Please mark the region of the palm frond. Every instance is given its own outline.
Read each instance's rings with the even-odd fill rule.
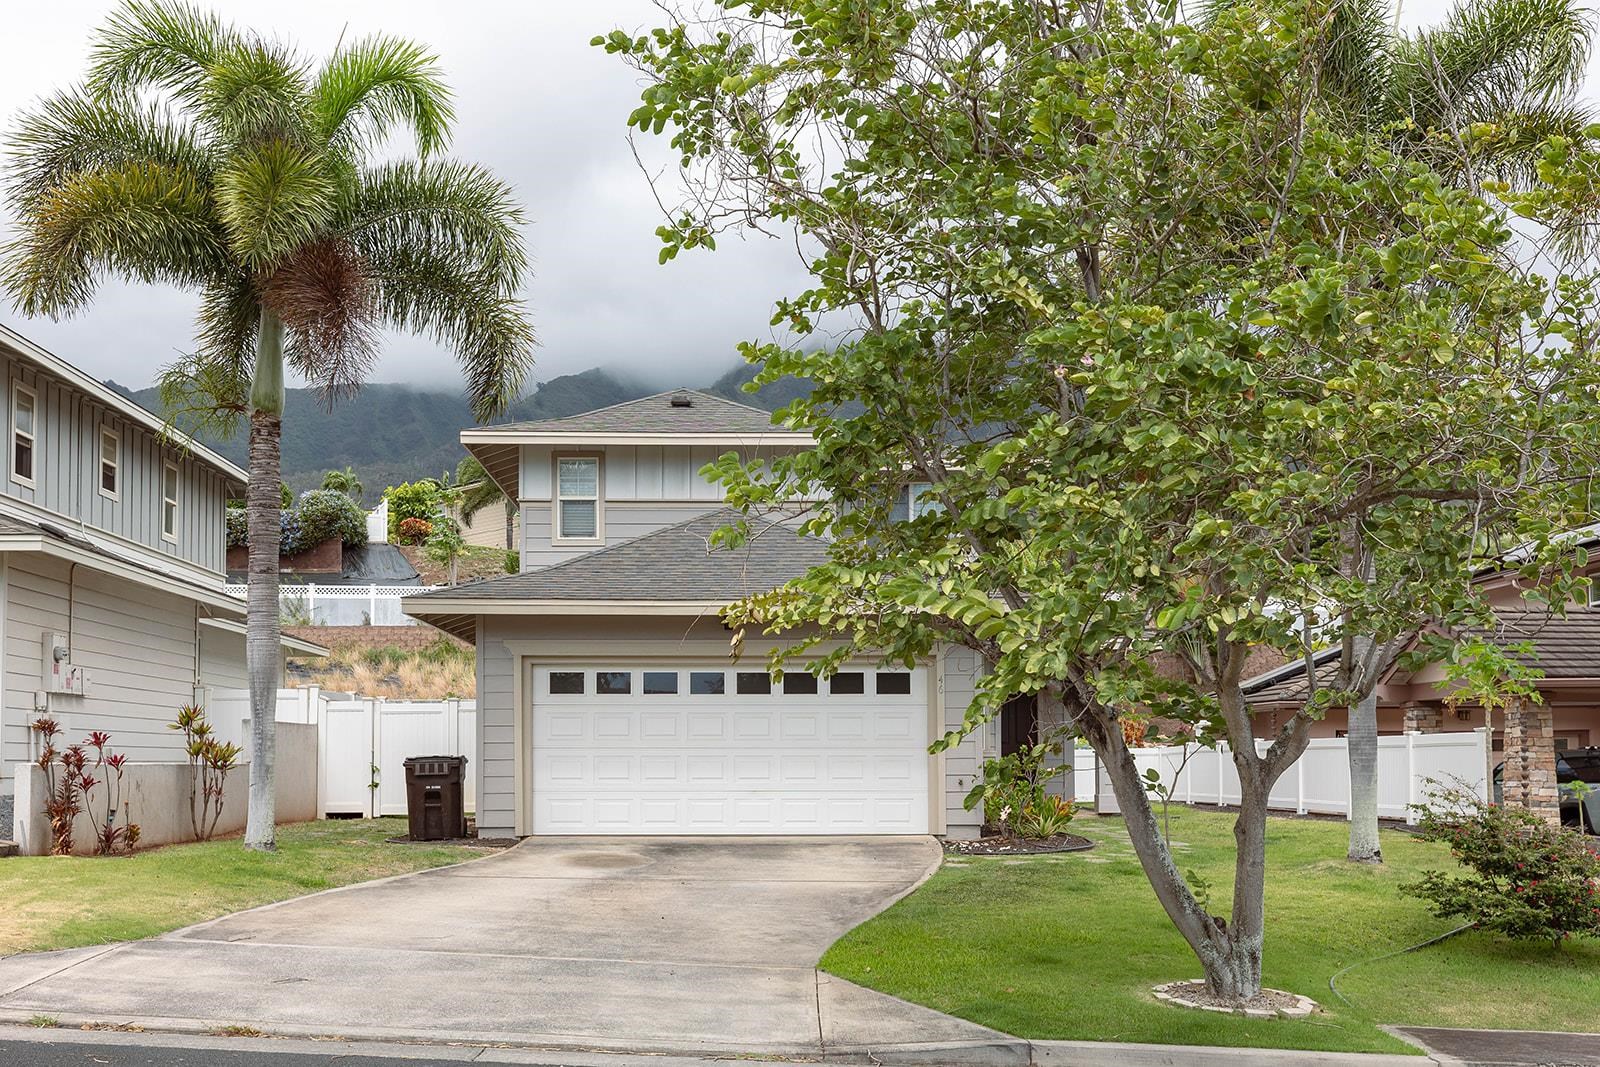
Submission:
[[[325,229],[334,220],[336,188],[317,153],[282,140],[271,140],[255,146],[232,157],[216,176],[215,188],[218,212],[228,234],[229,244],[240,264],[250,271],[266,271]]]
[[[210,363],[232,367],[240,376],[248,377],[254,357],[260,318],[260,295],[252,277],[234,267],[203,285],[196,324],[196,337],[199,355]]]
[[[89,86],[97,93],[113,97],[134,95],[157,88],[185,98],[196,98],[222,54],[241,48],[245,39],[216,15],[195,5],[164,0],[124,0],[96,35],[90,58]]]
[[[521,228],[526,220],[511,188],[481,167],[449,160],[395,162],[368,171],[342,209],[335,227],[365,253],[382,258],[388,250],[431,246],[447,256],[472,258],[478,268],[503,279],[508,290],[520,289],[528,264]]]
[[[1393,11],[1388,0],[1338,0],[1328,13],[1321,73],[1323,91],[1341,104],[1340,112],[1371,132],[1390,118],[1386,104],[1396,37],[1392,23]]]
[[[468,399],[476,417],[484,421],[503,411],[519,394],[533,363],[534,334],[521,303],[503,275],[485,271],[475,259],[432,246],[409,244],[385,248],[380,255],[367,254],[369,273],[377,289],[379,310],[389,325],[428,336],[453,350],[466,378]]]
[[[446,148],[454,118],[451,95],[442,78],[437,57],[418,44],[391,36],[374,36],[337,51],[325,64],[310,91],[313,120],[322,144],[358,152],[378,144],[395,126],[406,125],[414,134],[419,154],[425,158]]]
[[[158,102],[140,103],[132,99],[95,97],[85,91],[73,90],[47,98],[19,116],[7,139],[4,184],[10,201],[18,211],[28,211],[68,176],[145,161],[182,170],[203,182],[210,173],[210,159],[189,130]]]
[[[1493,102],[1517,101],[1524,108],[1567,102],[1580,87],[1586,69],[1593,26],[1593,14],[1573,0],[1463,0],[1440,26],[1407,39],[1397,51],[1393,89],[1395,110],[1427,126],[1488,109]]]
[[[87,172],[67,178],[22,214],[20,231],[0,257],[6,265],[0,278],[24,313],[60,315],[76,309],[91,297],[97,271],[147,283],[164,282],[186,287],[204,285],[225,265],[228,256],[204,185],[186,170],[149,163],[130,163],[122,166]]]
[[[245,146],[268,141],[290,142],[310,148],[314,144],[308,130],[308,71],[290,49],[276,43],[250,40],[224,53],[213,67],[195,99],[196,112],[220,142]]]
[[[456,481],[463,489],[457,510],[462,522],[469,523],[478,512],[493,504],[507,500],[504,490],[490,477],[480,461],[474,456],[468,455],[457,466]]]
[[[248,413],[249,375],[232,363],[215,361],[197,353],[163,367],[157,377],[158,395],[164,412],[173,426],[192,434],[204,433],[225,439],[235,436]]]

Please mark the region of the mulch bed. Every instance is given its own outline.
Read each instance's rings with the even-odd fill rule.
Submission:
[[[1251,1000],[1239,1002],[1216,997],[1203,981],[1180,981],[1157,986],[1154,992],[1157,999],[1179,1006],[1218,1012],[1242,1014],[1251,1017],[1304,1017],[1316,1011],[1316,1003],[1303,996],[1279,990],[1263,988]]]
[[[1006,855],[1027,855],[1074,852],[1086,850],[1094,847],[1094,842],[1082,836],[1071,834],[1061,834],[1047,839],[1031,840],[1006,836],[992,836],[971,840],[945,840],[944,845],[945,851],[952,854],[985,856]]]

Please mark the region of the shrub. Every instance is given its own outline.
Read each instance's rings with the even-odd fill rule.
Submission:
[[[182,732],[190,769],[189,800],[192,832],[196,841],[211,840],[223,810],[226,779],[235,768],[241,751],[235,744],[220,742],[214,737],[204,709],[196,705],[186,705],[180,708],[174,721],[167,728]]]
[[[426,479],[413,483],[406,483],[386,489],[383,496],[388,503],[389,535],[394,539],[399,533],[401,523],[408,519],[430,520],[439,508],[439,485],[431,480]]]
[[[505,561],[504,566],[506,573],[511,574],[519,573],[520,569],[520,555],[518,551],[514,550],[507,550],[505,554]]]
[[[366,542],[365,512],[351,498],[340,492],[320,489],[306,492],[301,495],[294,510],[298,524],[297,547],[291,549],[286,546],[285,553],[308,549],[336,537],[345,545],[358,545]]]
[[[970,810],[982,802],[985,825],[996,828],[1001,835],[1045,840],[1063,832],[1074,812],[1071,803],[1047,792],[1048,783],[1065,772],[1065,763],[1047,766],[1051,756],[1060,756],[1062,749],[1058,743],[1040,743],[1022,746],[1017,752],[985,761],[982,778],[968,793],[963,805]]]
[[[400,544],[413,545],[425,542],[432,533],[433,526],[426,518],[410,517],[400,521],[396,529],[395,538]]]
[[[1570,936],[1600,936],[1600,857],[1588,850],[1578,833],[1553,825],[1529,810],[1486,803],[1460,788],[1437,788],[1427,804],[1419,806],[1419,837],[1448,844],[1454,857],[1470,872],[1459,877],[1431,870],[1417,881],[1400,885],[1400,891],[1427,901],[1438,918],[1464,918],[1480,929],[1493,931],[1514,940],[1547,940],[1558,947]]]
[[[226,510],[226,521],[227,547],[231,548],[245,546],[248,542],[248,526],[246,510],[241,506],[235,506],[229,505]]]

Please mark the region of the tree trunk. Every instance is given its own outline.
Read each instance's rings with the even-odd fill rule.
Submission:
[[[515,509],[511,500],[507,499],[505,506],[505,547],[508,552],[512,551],[516,548],[514,535],[515,531]]]
[[[1259,993],[1264,939],[1264,899],[1267,798],[1271,784],[1260,757],[1234,755],[1240,771],[1242,799],[1235,831],[1237,846],[1234,900],[1230,919],[1209,915],[1196,899],[1175,864],[1134,761],[1115,720],[1092,713],[1080,720],[1084,733],[1106,767],[1136,855],[1169,918],[1190,945],[1200,963],[1208,988],[1216,995],[1240,1003]]]
[[[1364,863],[1381,863],[1378,818],[1378,758],[1377,701],[1375,691],[1348,709],[1347,742],[1350,783],[1349,839],[1347,857],[1350,861]],[[1364,662],[1371,644],[1371,638],[1358,637],[1353,643],[1357,662]]]
[[[281,645],[279,603],[279,561],[281,538],[280,442],[283,399],[282,358],[282,323],[274,313],[263,307],[251,399],[248,451],[249,481],[247,496],[248,552],[247,625],[246,653],[251,699],[250,767],[245,848],[272,852],[275,848],[275,716],[281,669]]]

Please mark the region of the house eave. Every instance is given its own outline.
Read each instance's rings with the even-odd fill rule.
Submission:
[[[594,599],[522,598],[438,598],[431,596],[426,598],[401,598],[401,608],[406,615],[425,620],[432,616],[492,615],[632,616],[694,617],[718,613],[731,602],[723,600],[687,600],[681,601]]]
[[[721,445],[740,447],[788,446],[811,446],[816,443],[812,434],[798,431],[777,431],[754,433],[722,432],[711,433],[651,432],[589,432],[580,430],[562,431],[496,431],[490,427],[462,431],[460,438],[464,446],[501,444],[530,445]]]
[[[219,587],[214,590],[183,578],[165,575],[45,536],[0,536],[0,552],[15,553],[35,552],[77,564],[125,579],[136,584],[193,600],[215,609],[242,616],[246,606],[243,600],[229,595]]]

